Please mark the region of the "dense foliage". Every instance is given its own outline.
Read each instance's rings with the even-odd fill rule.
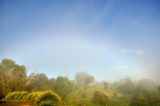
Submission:
[[[28,96],[28,92],[24,91],[20,92],[17,91],[17,92],[8,93],[8,94],[5,99],[8,100],[26,100]]]
[[[2,60],[2,61],[0,65],[0,98],[6,97],[4,96],[10,92],[16,91],[20,91],[24,90],[26,85],[27,79],[27,75],[25,66],[16,64],[13,60],[6,59]]]
[[[131,102],[131,106],[160,106],[160,92],[156,91],[148,92],[144,91],[142,92],[139,91],[135,92],[135,93],[132,97]]]
[[[5,99],[8,100],[23,100],[31,102],[32,104],[41,105],[49,105],[49,104],[51,105],[56,104],[61,102],[61,97],[60,99],[59,95],[52,91],[38,91],[29,93],[24,91],[22,92],[13,92],[8,94]]]

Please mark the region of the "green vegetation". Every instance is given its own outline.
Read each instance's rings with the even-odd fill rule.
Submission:
[[[160,86],[152,81],[147,79],[143,79],[137,82],[133,81],[128,77],[116,82],[112,83],[106,82],[108,81],[97,82],[93,76],[85,72],[80,72],[75,75],[75,80],[71,80],[66,77],[62,76],[58,76],[57,78],[53,78],[49,79],[45,74],[41,73],[32,73],[27,76],[27,71],[25,66],[16,64],[13,60],[5,59],[0,63],[0,99],[10,100],[27,101],[34,105],[45,106],[53,106],[51,105],[60,106],[160,106]]]
[[[108,103],[109,99],[108,96],[101,92],[96,91],[94,94],[92,101],[93,103],[98,105],[101,104],[99,105],[104,105],[104,106]]]
[[[8,100],[22,100],[31,102],[32,104],[41,105],[39,106],[51,105],[56,104],[60,102],[61,102],[61,98],[56,93],[52,91],[38,91],[29,93],[24,91],[22,92],[13,92],[8,94],[5,99]]]
[[[28,92],[24,91],[20,92],[14,92],[8,93],[5,99],[8,100],[26,100],[28,95]]]
[[[16,64],[13,60],[5,59],[3,60],[2,61],[0,65],[0,98],[2,98],[6,96],[9,92],[19,91],[23,91],[25,88],[27,80],[27,75],[26,71],[27,73],[25,66]]]
[[[130,103],[129,102],[126,98],[116,98],[118,99],[113,99],[107,102],[107,106],[129,106]]]

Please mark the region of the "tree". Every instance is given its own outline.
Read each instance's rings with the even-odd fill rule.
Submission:
[[[5,95],[5,88],[8,78],[9,78],[3,67],[2,67],[0,63],[0,99],[4,97]]]
[[[28,78],[28,83],[27,81],[26,89],[29,91],[33,91],[42,90],[40,91],[45,90],[51,89],[51,84],[48,78],[45,74],[41,73],[31,73]]]
[[[16,64],[13,60],[8,59],[4,59],[0,64],[0,72],[1,76],[0,77],[0,91],[1,97],[4,97],[6,94],[10,92],[20,90],[18,91],[23,90],[24,90],[27,78],[26,71],[26,70],[25,66]]]
[[[137,90],[132,96],[131,100],[131,104],[129,105],[134,106],[160,106],[160,94],[158,92],[154,91],[150,92],[145,90],[142,91],[138,89]]]
[[[104,81],[103,82],[103,86],[106,91],[108,88],[108,82]]]
[[[138,83],[137,89],[138,88],[140,90],[146,91],[147,92],[151,92],[156,90],[157,89],[157,85],[151,80],[147,79],[141,79]]]
[[[56,80],[55,79],[55,83],[53,87],[53,90],[57,92],[62,98],[63,100],[73,89],[73,83],[66,77],[58,76]]]
[[[90,75],[85,72],[80,72],[76,74],[75,77],[75,78],[77,85],[81,86],[86,88],[88,86],[92,83],[94,82],[94,77]]]
[[[115,90],[116,89],[120,92],[126,95],[133,94],[131,93],[135,92],[136,86],[134,82],[128,77],[127,77],[123,79],[122,79],[119,81],[114,83],[113,86],[114,88],[115,86]]]

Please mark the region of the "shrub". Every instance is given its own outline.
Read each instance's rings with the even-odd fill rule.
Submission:
[[[29,93],[24,91],[22,92],[13,92],[8,94],[5,99],[8,100],[26,100],[32,103],[33,104],[44,106],[50,106],[51,104],[54,105],[52,104],[57,104],[61,102],[61,98],[56,93],[52,91],[38,91]]]
[[[32,103],[37,104],[41,104],[41,101],[43,105],[43,101],[45,104],[45,101],[52,101],[53,104],[60,102],[61,102],[61,99],[55,92],[51,91],[43,91],[39,92],[33,92],[28,95],[28,99],[26,99]]]
[[[53,104],[53,101],[49,100],[45,100],[39,103],[41,104],[38,105],[43,106],[53,106],[54,102]]]
[[[40,92],[32,92],[28,94],[27,99],[29,101],[32,103],[36,103],[36,101],[35,101],[38,93],[42,93]]]
[[[5,99],[8,100],[26,100],[28,94],[29,93],[25,91],[19,92],[20,91],[16,92],[13,92],[8,94]]]

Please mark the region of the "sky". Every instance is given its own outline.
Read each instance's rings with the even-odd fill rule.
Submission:
[[[157,82],[160,82],[160,16],[159,12],[160,10],[160,0],[0,0],[0,60],[7,58],[14,60],[17,64],[26,65],[28,73],[36,72],[40,73],[44,73],[50,78],[60,76],[58,75],[67,76],[72,80],[77,72],[86,72],[94,76],[96,80],[102,81],[100,80],[115,81],[128,76],[135,80],[144,78],[148,78]]]

